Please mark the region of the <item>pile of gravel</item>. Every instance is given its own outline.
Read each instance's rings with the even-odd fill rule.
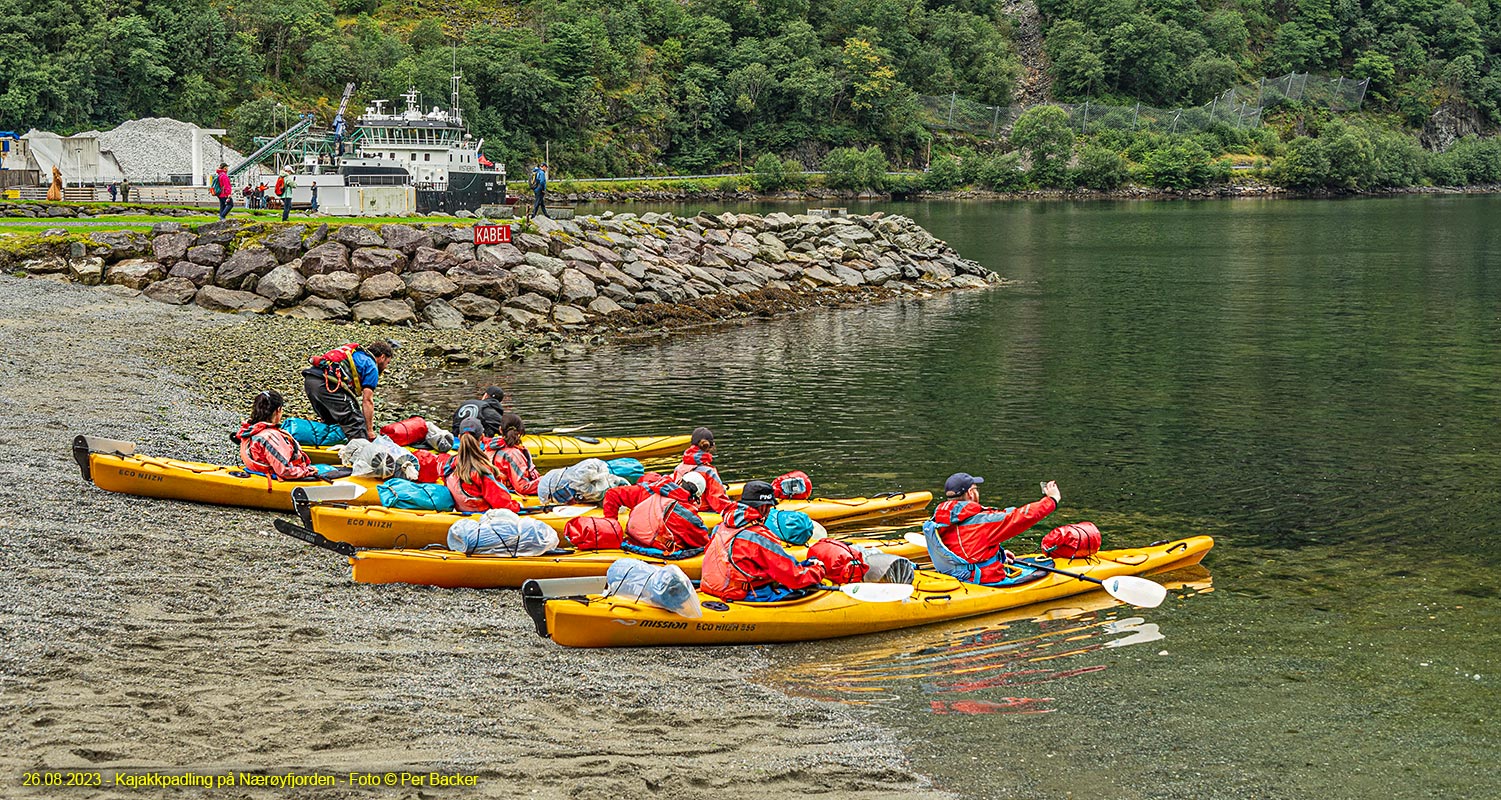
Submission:
[[[100,143],[100,149],[112,152],[125,175],[133,182],[140,184],[168,182],[169,176],[191,174],[193,165],[192,160],[193,131],[199,129],[195,125],[169,118],[146,118],[128,121],[109,131],[89,131],[82,135],[95,135]],[[201,138],[202,170],[207,174],[212,172],[221,161],[233,166],[243,159],[243,155],[210,136]]]

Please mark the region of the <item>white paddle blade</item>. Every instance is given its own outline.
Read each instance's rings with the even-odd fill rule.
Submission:
[[[904,540],[910,544],[926,548],[927,542],[924,534],[916,532],[909,532],[903,535]]]
[[[336,481],[330,485],[324,485],[301,487],[307,498],[311,502],[345,502],[359,498],[367,491],[366,487],[348,481]]]
[[[1132,576],[1117,576],[1103,579],[1103,587],[1111,596],[1137,607],[1155,608],[1163,602],[1167,593],[1166,587],[1152,581]]]
[[[133,455],[135,451],[135,442],[109,439],[84,435],[84,438],[88,451],[92,453],[109,454],[124,456]]]
[[[840,592],[854,599],[866,602],[898,602],[911,598],[915,588],[909,584],[883,583],[849,583],[838,587]]]
[[[581,425],[568,427],[560,427],[552,429],[547,432],[551,434],[564,435],[584,430],[590,428],[593,423],[590,423]]]

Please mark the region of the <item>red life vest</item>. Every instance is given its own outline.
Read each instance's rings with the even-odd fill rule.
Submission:
[[[724,600],[743,600],[754,588],[775,584],[791,589],[801,588],[820,582],[823,577],[823,569],[816,565],[802,566],[784,550],[775,537],[764,525],[762,513],[742,504],[736,504],[716,529],[706,548],[702,569],[701,590]]]
[[[527,449],[523,444],[512,447],[504,445],[503,440],[497,437],[493,444],[498,448],[492,459],[504,482],[514,493],[536,495],[540,476]]]
[[[704,546],[708,532],[698,517],[698,510],[687,497],[685,490],[675,487],[667,496],[654,491],[631,510],[625,530],[626,535],[634,544],[670,553],[678,550]]]
[[[452,496],[456,510],[460,512],[481,512],[496,508],[500,508],[515,511],[519,510],[519,505],[495,476],[489,475],[480,475],[476,481],[463,481],[450,469],[442,481]]]
[[[323,370],[326,382],[330,391],[348,391],[357,398],[362,394],[362,388],[359,373],[352,360],[353,353],[363,349],[357,343],[349,343],[333,349],[320,356],[314,356],[309,359],[313,367]]]
[[[252,425],[246,425],[236,434],[240,441],[240,454],[245,469],[268,476],[268,490],[270,490],[270,480],[295,480],[313,476],[318,473],[297,442],[288,434],[269,422],[262,422]]]

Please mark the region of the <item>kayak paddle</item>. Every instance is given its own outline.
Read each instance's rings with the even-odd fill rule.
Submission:
[[[1079,573],[1071,572],[1029,561],[1017,561],[1016,564],[1097,584],[1113,597],[1134,606],[1146,608],[1155,608],[1163,602],[1167,593],[1166,587],[1152,581],[1134,576],[1114,576],[1103,580]],[[904,538],[910,543],[926,546],[926,539],[922,534],[908,533]]]

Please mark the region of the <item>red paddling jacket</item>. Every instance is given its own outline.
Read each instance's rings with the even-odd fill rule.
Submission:
[[[493,509],[505,509],[518,513],[521,507],[498,478],[494,476],[470,472],[467,480],[461,480],[450,463],[445,469],[443,483],[452,495],[456,512],[481,512]]]
[[[506,446],[501,438],[496,438],[493,443],[497,450],[493,457],[493,462],[499,471],[503,481],[512,491],[521,494],[536,495],[540,476],[525,445]]]
[[[1001,581],[1006,577],[1003,543],[1031,527],[1056,509],[1056,502],[1048,496],[1020,508],[992,509],[962,498],[945,500],[936,508],[933,518],[923,526],[931,557],[938,570],[967,582],[986,583]]]
[[[679,479],[691,472],[698,472],[704,477],[706,484],[702,505],[712,511],[723,514],[736,503],[728,497],[725,486],[717,471],[712,465],[713,454],[700,449],[695,445],[691,445],[684,454],[681,462],[674,471],[674,479]]]
[[[737,502],[716,528],[704,554],[701,584],[702,591],[725,600],[741,600],[758,587],[776,584],[792,590],[820,583],[824,576],[823,566],[816,564],[804,566],[786,552],[763,523],[764,511]]]
[[[237,432],[236,437],[240,442],[240,451],[242,462],[247,470],[265,475],[276,480],[298,480],[318,475],[308,457],[292,437],[271,422],[260,422],[253,425],[247,423]]]
[[[668,553],[706,546],[711,534],[698,515],[698,508],[688,491],[675,482],[664,478],[646,483],[611,488],[605,494],[601,503],[605,518],[615,519],[621,507],[632,509],[624,532],[627,539],[638,546],[658,549]]]

